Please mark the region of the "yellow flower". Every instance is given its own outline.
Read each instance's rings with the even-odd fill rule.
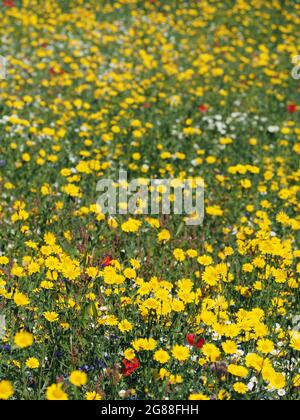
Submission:
[[[296,387],[300,387],[300,374],[298,374],[298,376],[297,374],[293,380],[293,385]]]
[[[191,394],[188,399],[191,400],[197,400],[208,401],[211,399],[205,395],[201,393],[196,393],[198,394],[194,393],[196,394]]]
[[[225,390],[220,390],[218,393],[217,400],[223,401],[224,400],[230,400],[231,398],[230,394]]]
[[[62,191],[69,195],[70,196],[76,198],[80,198],[82,195],[81,191],[79,187],[73,184],[68,184],[62,188]]]
[[[136,356],[136,355],[133,349],[131,348],[129,348],[124,351],[124,355],[125,359],[129,360],[129,361],[134,359]]]
[[[0,400],[7,400],[13,396],[14,392],[13,386],[12,386],[11,382],[10,382],[6,380],[2,380],[1,382],[0,380]]]
[[[26,366],[31,369],[38,369],[40,365],[39,360],[35,358],[30,358],[26,360]]]
[[[57,401],[62,400],[60,401],[67,400],[68,400],[68,395],[64,392],[62,388],[62,384],[53,384],[47,388],[46,395],[46,399],[49,400]]]
[[[222,216],[224,213],[222,209],[221,209],[219,205],[214,205],[216,206],[209,206],[206,208],[206,212],[208,215],[215,216]]]
[[[119,322],[118,326],[120,331],[123,332],[128,332],[132,330],[133,329],[133,325],[128,321],[126,320],[122,320],[124,321]]]
[[[138,270],[141,266],[140,262],[139,261],[135,259],[131,259],[130,262],[132,266],[133,267]]]
[[[95,267],[89,267],[86,271],[89,277],[92,277],[90,278],[94,279],[98,276],[99,270]]]
[[[300,351],[300,332],[296,331],[293,331],[291,334],[290,347],[295,350],[298,351]]]
[[[244,383],[240,382],[236,382],[233,386],[234,390],[239,394],[246,394],[248,392],[248,388]]]
[[[246,356],[246,366],[250,368],[254,368],[256,371],[260,372],[264,366],[264,359],[256,354],[255,353],[251,353]]]
[[[17,306],[27,306],[30,302],[30,301],[26,295],[22,293],[18,292],[17,291],[14,295],[14,302],[15,302]]]
[[[202,255],[204,256],[199,256],[197,259],[198,263],[202,265],[207,266],[211,265],[213,262],[213,261],[212,257],[207,255]]]
[[[283,389],[286,385],[286,381],[285,377],[282,373],[278,373],[274,371],[275,372],[271,375],[269,380],[271,387],[275,388],[276,390]]]
[[[44,236],[44,240],[46,244],[52,246],[56,244],[56,238],[54,234],[50,232],[46,232]]]
[[[12,365],[18,369],[21,369],[21,363],[20,362],[16,360],[12,360]]]
[[[125,281],[125,277],[122,275],[117,273],[116,269],[113,267],[107,266],[109,267],[105,267],[102,273],[104,280],[105,283],[110,285],[115,284],[121,284]]]
[[[88,379],[87,374],[81,371],[77,370],[71,373],[69,379],[71,384],[72,384],[77,387],[81,387],[87,384]]]
[[[213,344],[205,344],[202,349],[203,354],[204,354],[209,361],[214,362],[218,361],[221,355],[221,353],[219,349]]]
[[[232,355],[236,353],[238,349],[236,343],[230,340],[225,341],[227,342],[222,343],[222,347],[225,353],[228,354]]]
[[[204,272],[202,276],[202,279],[207,285],[212,286],[212,287],[217,285],[219,281],[220,276],[216,269],[214,267],[210,266],[208,267],[206,267]]]
[[[247,273],[252,273],[253,271],[253,265],[248,263],[246,264],[244,264],[243,267],[243,271]]]
[[[40,286],[41,288],[50,290],[54,288],[54,283],[49,281],[44,280],[44,281],[41,282]]]
[[[270,340],[264,339],[262,339],[258,341],[257,346],[257,350],[264,354],[268,354],[274,351],[274,345],[272,341]]]
[[[251,188],[252,184],[250,180],[249,179],[245,179],[240,181],[241,186],[245,189],[247,189]]]
[[[189,249],[188,251],[187,249],[187,253],[188,257],[192,258],[196,258],[198,256],[198,252],[197,251],[193,249]]]
[[[183,377],[180,375],[175,375],[171,374],[169,378],[169,380],[170,384],[175,385],[175,384],[179,384],[183,383]]]
[[[185,254],[183,250],[181,249],[175,249],[173,253],[174,256],[176,260],[181,262],[185,260]]]
[[[153,228],[159,228],[160,226],[160,221],[157,219],[147,217],[146,219],[145,217],[146,222],[150,224],[149,225]]]
[[[55,322],[59,320],[59,315],[55,312],[44,312],[43,315],[45,319],[51,323]]]
[[[133,233],[137,232],[140,228],[142,224],[142,222],[134,219],[132,218],[129,219],[129,220],[121,225],[121,228],[124,232],[129,233]]]
[[[29,162],[31,159],[30,155],[28,153],[24,153],[23,155],[22,153],[22,160],[25,162]]]
[[[126,278],[131,279],[135,279],[137,275],[135,270],[132,268],[127,268],[124,270],[124,274]]]
[[[168,362],[170,358],[169,354],[164,350],[162,349],[160,349],[156,351],[154,355],[154,360],[162,364],[164,364]]]
[[[243,378],[247,377],[249,373],[248,369],[242,366],[239,366],[237,365],[232,364],[228,366],[228,372],[235,376]]]
[[[149,351],[151,351],[155,349],[157,345],[157,341],[155,339],[151,338],[147,339],[145,339],[143,345],[144,350]]]
[[[179,345],[175,345],[172,349],[172,354],[174,358],[180,361],[185,361],[189,358],[190,352],[188,348],[184,346]]]
[[[170,233],[167,229],[163,229],[158,235],[158,240],[159,242],[163,242],[163,241],[167,242],[169,241],[171,237]]]
[[[101,400],[102,400],[102,396],[100,394],[95,391],[89,391],[91,392],[87,392],[85,395],[86,400],[90,401]]]
[[[181,300],[175,299],[172,302],[172,310],[175,312],[181,312],[185,309],[185,305],[184,304]]]
[[[4,256],[0,256],[0,265],[7,265],[9,263],[9,259],[8,258]]]
[[[34,340],[34,336],[30,333],[25,331],[21,331],[17,333],[14,338],[14,342],[16,345],[18,347],[23,349],[29,347],[33,344]]]

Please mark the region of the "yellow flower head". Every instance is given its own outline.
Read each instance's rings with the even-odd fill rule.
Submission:
[[[55,401],[55,400],[59,401],[68,400],[68,395],[64,392],[62,388],[62,384],[53,384],[47,388],[46,395],[46,399]]]
[[[7,400],[13,396],[14,392],[13,386],[12,386],[11,382],[10,382],[6,380],[2,380],[1,382],[0,380],[0,400]]]
[[[34,336],[30,333],[25,331],[21,331],[17,333],[14,338],[14,342],[16,345],[18,347],[23,349],[29,347],[33,344],[34,340]]]
[[[78,370],[71,372],[69,379],[71,384],[72,384],[77,387],[81,387],[86,385],[88,380],[86,373]]]

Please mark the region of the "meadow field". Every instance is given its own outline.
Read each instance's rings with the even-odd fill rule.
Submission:
[[[0,0],[0,400],[298,400],[300,395],[300,100],[300,1],[291,0],[115,0]],[[120,169],[127,172],[129,182],[137,179],[150,193],[157,188],[158,202],[164,190],[150,185],[148,181],[162,179],[204,186],[204,222],[189,226],[187,214],[145,214],[146,203],[139,199],[134,214],[111,214],[98,205],[100,180],[112,180],[118,192],[125,186],[118,181]],[[124,213],[129,204],[121,201],[120,206]],[[171,204],[175,194],[169,193]]]

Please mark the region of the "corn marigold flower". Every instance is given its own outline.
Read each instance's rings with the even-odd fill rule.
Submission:
[[[51,323],[56,322],[59,320],[59,315],[55,312],[44,312],[43,315],[46,320]]]
[[[16,292],[14,295],[14,301],[17,306],[21,306],[20,307],[29,305],[30,301],[28,297],[24,294],[20,292]]]
[[[74,370],[76,371],[71,372],[69,379],[70,383],[77,387],[81,387],[86,385],[88,380],[87,374],[84,372],[78,370]]]
[[[188,400],[192,400],[209,401],[210,399],[210,398],[204,394],[200,393],[192,393],[194,394],[190,394],[190,397],[189,395]]]
[[[170,240],[171,236],[170,232],[166,229],[163,229],[158,235],[158,241],[161,242],[168,242]]]
[[[213,344],[210,344],[208,343],[204,345],[202,349],[203,354],[209,361],[214,362],[218,361],[220,359],[221,353],[219,349]]]
[[[258,341],[257,346],[257,350],[264,354],[268,354],[273,352],[274,350],[274,343],[270,340],[266,339],[262,339]]]
[[[184,346],[180,345],[174,345],[172,349],[172,354],[175,359],[181,362],[182,362],[186,361],[189,357],[190,356],[190,352],[188,348]]]
[[[133,349],[129,348],[124,351],[124,355],[125,359],[130,361],[134,359],[136,356],[136,355]]]
[[[235,342],[230,340],[228,340],[223,343],[222,344],[223,351],[227,354],[228,354],[232,355],[237,353],[238,348]]]
[[[249,373],[248,369],[242,366],[234,365],[235,364],[230,364],[227,369],[229,373],[230,373],[235,376],[242,378],[246,378],[247,377]]]
[[[60,382],[60,384],[54,384],[48,387],[46,391],[46,399],[52,401],[50,400],[57,401],[64,401],[69,399],[67,393],[63,391],[63,386]]]
[[[13,395],[14,394],[14,390],[12,385],[10,381],[5,380],[1,380],[3,381],[0,381],[0,400],[6,400],[10,399]]]
[[[102,395],[95,391],[90,391],[85,394],[85,399],[89,401],[97,401],[102,400]]]
[[[160,349],[155,352],[153,357],[155,361],[160,362],[158,363],[164,364],[168,362],[170,358],[169,353],[162,349]]]
[[[128,332],[132,330],[133,329],[133,325],[127,320],[122,320],[124,321],[119,322],[118,326],[120,331],[123,332]]]
[[[33,344],[34,340],[34,336],[30,333],[25,331],[19,331],[14,337],[14,342],[16,345],[18,347],[22,349],[29,347]]]
[[[136,220],[132,218],[129,219],[129,220],[121,225],[121,228],[124,232],[129,233],[133,233],[137,232],[140,228],[142,224],[142,222],[138,220]]]
[[[40,367],[40,363],[39,360],[33,357],[32,358],[28,358],[25,363],[28,368],[33,369],[38,369]]]
[[[239,394],[246,394],[248,391],[248,386],[241,382],[237,382],[233,385],[233,389]]]

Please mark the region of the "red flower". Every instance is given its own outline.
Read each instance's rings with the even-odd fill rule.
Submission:
[[[102,263],[102,267],[106,267],[110,265],[112,261],[112,258],[110,256],[106,256],[106,257]]]
[[[209,106],[204,104],[203,104],[198,107],[198,108],[200,112],[205,113],[209,110]]]
[[[296,104],[289,104],[288,107],[288,112],[291,113],[295,113],[297,110],[298,109]]]
[[[57,71],[53,68],[51,67],[49,70],[49,74],[52,76],[56,76],[64,74],[64,71],[65,70],[61,69],[58,71]]]
[[[189,345],[192,346],[194,345],[195,339],[195,335],[193,334],[187,334],[186,339]]]
[[[139,367],[139,362],[137,358],[135,358],[131,361],[129,361],[125,359],[124,358],[122,362],[124,366],[123,372],[123,375],[127,377],[128,376],[132,375]]]
[[[196,347],[201,349],[204,345],[205,343],[205,339],[201,338],[197,341],[196,346]]]
[[[192,346],[199,348],[202,348],[205,343],[205,340],[203,338],[197,339],[195,334],[187,334],[186,339],[189,345]]]
[[[52,68],[49,69],[49,74],[52,76],[56,75],[56,73],[54,69]]]
[[[2,3],[4,7],[15,7],[15,4],[13,0],[3,0]]]

